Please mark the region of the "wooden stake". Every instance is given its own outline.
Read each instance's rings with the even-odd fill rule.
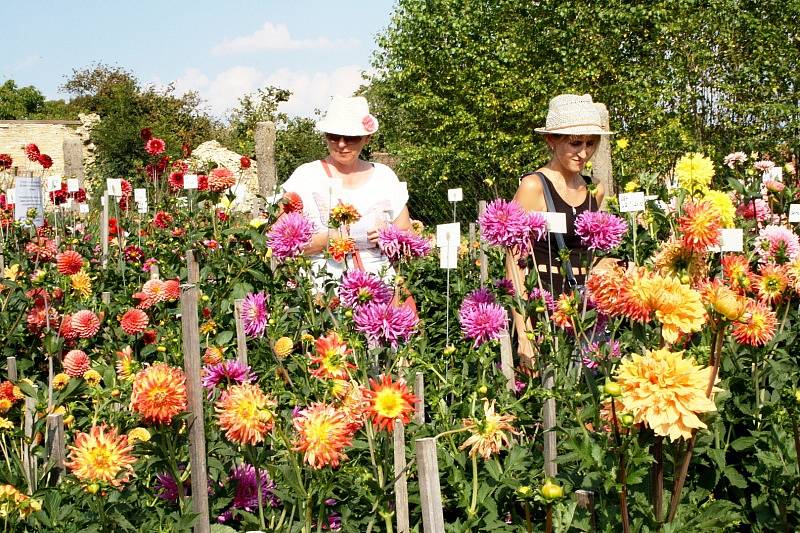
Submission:
[[[488,266],[487,257],[484,248],[484,241],[481,235],[480,242],[481,246],[480,247],[479,257],[480,265],[480,282],[482,287],[485,285],[488,279]],[[479,211],[479,215],[483,214],[486,208],[487,202],[485,201],[478,201]]]
[[[101,293],[101,300],[104,305],[109,305],[110,303],[110,292],[106,291],[105,291]]]
[[[7,357],[7,374],[8,380],[13,381],[11,382],[16,382],[18,378],[16,358],[12,356],[13,357]]]
[[[507,328],[500,334],[501,362],[501,370],[507,381],[506,387],[510,391],[514,392],[516,389],[516,381],[514,367],[511,339]]]
[[[108,225],[109,221],[109,196],[105,193],[103,196],[103,201],[101,221],[101,229],[100,234],[102,250],[102,267],[104,270],[107,266],[108,256],[108,247],[109,229]]]
[[[416,458],[417,462],[424,533],[444,533],[444,522],[436,444],[435,438],[416,439]]]
[[[157,264],[154,264],[150,266],[150,279],[152,280],[156,280],[160,278],[160,272],[159,268]]]
[[[201,364],[198,322],[199,268],[192,250],[187,250],[186,257],[188,276],[188,286],[184,287],[181,296],[182,341],[189,411],[188,419],[192,498],[192,510],[199,515],[197,523],[194,527],[194,533],[210,533],[210,524],[208,502],[208,480],[206,464],[206,452],[204,428],[203,393],[200,376]]]
[[[36,457],[31,452],[31,446],[33,438],[34,416],[36,410],[37,398],[26,396],[24,406],[23,426],[24,432],[24,437],[22,445],[22,453],[23,471],[28,483],[28,490],[29,494],[33,494],[36,490],[37,473],[36,462]],[[38,391],[38,387],[34,385],[34,391]]]
[[[425,396],[424,381],[424,374],[421,372],[416,372],[415,377],[414,394],[418,400],[415,403],[415,407],[414,422],[420,424],[424,424],[425,420],[425,404],[424,400]]]
[[[53,466],[50,483],[59,483],[65,470],[66,445],[64,427],[64,416],[60,413],[52,413],[47,416],[46,446],[48,458],[48,462]]]
[[[543,410],[544,466],[546,476],[554,479],[557,475],[557,466],[556,461],[557,457],[556,422],[556,408],[555,399],[551,397],[545,400],[542,410]],[[554,368],[548,367],[544,370],[542,378],[543,386],[545,390],[552,391],[554,387]]]
[[[234,313],[237,341],[237,360],[247,365],[248,361],[248,356],[245,331],[243,321],[241,316],[244,299],[236,299],[234,302]]]
[[[404,427],[403,422],[399,419],[394,420],[393,443],[395,484],[394,482],[395,496],[395,501],[396,523],[398,533],[409,533],[410,528],[409,519],[408,494],[406,468],[406,454]]]
[[[577,504],[578,507],[587,511],[590,517],[590,531],[596,531],[595,495],[594,491],[582,490],[576,490],[575,492]]]

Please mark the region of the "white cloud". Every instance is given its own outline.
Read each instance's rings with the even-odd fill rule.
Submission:
[[[330,39],[326,37],[319,37],[312,39],[297,39],[292,37],[287,26],[282,24],[274,24],[270,22],[265,22],[262,28],[251,34],[230,39],[226,39],[212,48],[212,54],[218,56],[239,53],[246,53],[264,51],[289,51],[313,49],[325,49],[347,47],[355,47],[359,46],[359,41],[353,38],[343,39]]]
[[[234,66],[211,78],[198,69],[193,67],[188,69],[174,81],[177,95],[191,90],[196,91],[205,100],[211,113],[219,117],[225,117],[231,109],[237,105],[239,98],[262,87],[275,86],[291,91],[292,95],[289,100],[280,106],[280,110],[290,115],[312,117],[315,109],[325,109],[331,97],[335,95],[351,95],[363,82],[361,75],[362,69],[355,65],[347,65],[328,71],[310,72],[283,68],[271,73],[265,73],[252,67],[244,66]]]

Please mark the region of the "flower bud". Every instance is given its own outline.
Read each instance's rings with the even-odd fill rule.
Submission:
[[[562,498],[564,494],[563,488],[559,485],[548,479],[540,489],[540,493],[543,498],[548,501],[551,501]]]

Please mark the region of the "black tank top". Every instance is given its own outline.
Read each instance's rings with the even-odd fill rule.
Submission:
[[[590,178],[583,176],[587,186],[586,199],[579,205],[574,207],[566,202],[557,191],[550,180],[541,172],[531,173],[540,177],[543,187],[548,187],[551,192],[555,211],[565,214],[567,234],[563,234],[564,244],[570,251],[570,263],[575,268],[586,268],[589,257],[588,249],[582,245],[580,237],[575,233],[575,220],[577,216],[586,211],[598,211],[597,203],[587,188],[591,183]],[[549,265],[556,268],[560,267],[558,244],[551,234],[550,239],[549,253],[547,237],[533,243],[533,252],[537,265]],[[550,273],[539,271],[543,286],[556,296],[567,291],[568,287],[564,276],[560,273],[552,273],[552,287],[550,283],[551,278]],[[585,282],[585,274],[575,274],[577,284],[582,286]]]

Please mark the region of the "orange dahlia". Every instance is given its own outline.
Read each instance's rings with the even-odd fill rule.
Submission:
[[[142,290],[143,293],[147,295],[148,299],[154,303],[162,302],[166,300],[166,292],[165,283],[159,279],[151,279],[144,283]]]
[[[678,220],[679,227],[682,234],[682,241],[686,247],[694,251],[702,252],[707,251],[708,247],[718,245],[720,241],[720,213],[714,205],[708,202],[689,202],[683,205],[683,215]]]
[[[73,250],[68,250],[56,255],[56,261],[57,269],[60,274],[69,276],[75,274],[80,271],[83,265],[83,258],[79,253]]]
[[[403,423],[407,424],[414,409],[414,405],[417,399],[409,390],[403,378],[393,382],[390,376],[382,374],[378,381],[370,378],[370,389],[364,390],[364,395],[369,401],[368,413],[372,418],[372,422],[377,426],[391,432],[393,431],[394,420],[400,418]]]
[[[75,339],[78,335],[77,331],[73,330],[72,325],[72,316],[69,314],[64,314],[62,317],[58,335],[66,339]]]
[[[365,415],[369,409],[370,405],[370,401],[365,393],[366,389],[353,382],[344,381],[341,387],[337,387],[334,391],[338,400],[338,408],[343,411],[352,425],[354,432],[363,425]]]
[[[557,326],[563,329],[570,330],[574,328],[574,320],[578,314],[578,303],[576,299],[573,295],[569,295],[562,293],[559,297],[555,304],[555,308],[550,317]]]
[[[687,275],[690,283],[694,285],[707,276],[709,270],[708,255],[707,251],[694,251],[686,247],[681,240],[673,237],[664,243],[653,258],[654,270],[664,276],[672,275],[682,279]]]
[[[300,196],[296,192],[289,191],[284,194],[282,201],[283,201],[282,206],[284,213],[302,212],[304,208],[302,200]]]
[[[18,386],[14,385],[14,383],[8,380],[1,382],[0,385],[0,399],[7,400],[12,404],[24,398],[24,396]]]
[[[773,264],[769,264],[762,267],[760,275],[755,276],[755,287],[759,300],[768,304],[777,304],[783,301],[786,290],[789,285],[789,279],[783,266]]]
[[[99,319],[95,313],[89,310],[80,310],[72,315],[71,322],[71,330],[74,331],[77,336],[85,339],[93,337],[100,330],[100,323]]]
[[[175,416],[187,410],[187,403],[186,378],[182,369],[159,362],[145,368],[137,373],[134,379],[131,396],[131,410],[142,415],[145,421],[164,424],[170,424]]]
[[[220,363],[224,360],[224,356],[223,351],[220,347],[214,346],[207,346],[204,352],[203,359],[203,363],[206,365],[212,365]]]
[[[85,352],[76,349],[68,352],[63,358],[62,362],[64,370],[70,377],[79,378],[83,376],[85,372],[89,370],[90,366],[90,360],[88,356]]]
[[[732,334],[738,343],[753,346],[762,346],[768,342],[773,338],[777,324],[777,319],[776,315],[766,304],[752,300],[748,300],[744,313],[739,321],[735,322],[732,329]]]
[[[751,287],[752,275],[748,259],[744,255],[726,254],[721,261],[723,279],[727,280],[731,288],[742,294],[746,293]]]
[[[32,513],[40,511],[42,508],[41,502],[31,498],[10,484],[0,485],[0,516],[7,518],[13,510],[17,511],[20,517],[24,519]]]
[[[620,288],[624,284],[625,272],[619,265],[615,264],[613,266],[601,272],[592,272],[586,282],[586,287],[590,298],[599,311],[610,316],[619,316]]]
[[[786,272],[792,287],[796,292],[800,293],[800,256],[786,265]]]
[[[221,192],[235,184],[235,178],[232,172],[228,168],[220,167],[212,170],[208,177],[208,187],[211,192]]]
[[[264,441],[267,433],[273,428],[275,416],[271,409],[277,405],[275,401],[263,393],[259,386],[255,384],[242,384],[232,386],[225,390],[215,405],[220,428],[226,432],[226,437],[230,440],[237,443],[254,445]]]
[[[470,447],[469,456],[479,455],[486,460],[490,459],[492,455],[498,454],[501,448],[510,446],[510,436],[506,432],[513,434],[519,434],[511,424],[517,418],[512,415],[502,415],[495,413],[495,404],[493,399],[490,403],[487,399],[484,403],[484,420],[478,420],[474,418],[464,419],[463,425],[471,434],[458,449],[462,450]]]
[[[651,277],[645,282],[644,287],[650,299],[650,304],[655,313],[655,317],[662,325],[662,336],[666,342],[671,344],[676,342],[680,334],[688,334],[700,330],[705,323],[707,316],[699,293],[673,277],[664,277],[656,275]]]
[[[319,469],[329,465],[334,468],[338,467],[341,460],[346,460],[347,456],[341,451],[352,444],[353,431],[345,413],[328,404],[322,403],[315,403],[299,412],[293,419],[293,425],[298,434],[293,443],[293,450],[303,452],[305,462],[315,469]]]
[[[166,280],[164,283],[164,291],[167,301],[175,301],[179,299],[181,295],[181,289],[180,282],[175,279],[170,280]]]
[[[732,321],[740,318],[745,308],[745,299],[725,285],[720,279],[716,279],[711,282],[703,283],[699,288],[704,304],[710,309],[714,311],[726,319]]]
[[[117,428],[102,425],[92,427],[89,433],[79,432],[75,438],[74,445],[68,447],[69,451],[69,459],[65,464],[78,479],[87,484],[102,482],[118,487],[127,482],[133,472],[133,465],[136,460],[131,454],[133,448],[129,445],[127,435],[118,435]]]
[[[335,261],[342,262],[346,255],[354,253],[356,250],[355,241],[351,238],[344,237],[346,238],[335,238],[330,240],[327,251]]]
[[[321,337],[315,341],[316,356],[310,355],[312,365],[320,365],[311,370],[311,375],[320,379],[348,379],[349,375],[349,370],[357,368],[347,360],[352,352],[342,340],[340,336],[335,332],[330,332],[327,336]]]
[[[134,365],[132,348],[130,346],[126,346],[123,350],[116,352],[117,359],[115,367],[118,378],[125,381],[133,379],[133,363]]]
[[[140,309],[136,309],[134,308],[127,311],[120,319],[120,325],[124,332],[130,335],[135,335],[144,331],[149,323],[148,315]]]

